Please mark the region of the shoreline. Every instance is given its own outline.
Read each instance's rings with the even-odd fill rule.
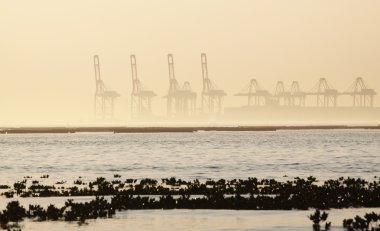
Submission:
[[[312,125],[310,126],[189,126],[171,127],[167,126],[159,127],[139,127],[115,126],[97,127],[93,126],[83,127],[6,127],[0,128],[0,134],[17,134],[50,133],[101,133],[105,132],[116,133],[169,133],[179,132],[183,133],[190,132],[213,131],[229,132],[246,131],[267,131],[290,130],[326,130],[343,129],[347,130],[352,129],[380,129],[380,125],[365,126],[333,125]]]

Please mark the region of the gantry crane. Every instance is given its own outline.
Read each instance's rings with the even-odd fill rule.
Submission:
[[[95,78],[96,88],[94,100],[94,110],[95,118],[99,118],[103,119],[108,118],[113,118],[114,114],[114,104],[115,98],[119,97],[120,96],[116,91],[112,91],[108,90],[107,89],[101,77],[100,68],[100,63],[99,56],[95,54],[94,59]]]
[[[220,115],[222,112],[222,98],[227,94],[222,90],[218,89],[212,82],[208,76],[207,58],[205,53],[202,53],[201,56],[202,78],[203,82],[202,97],[201,109],[203,114],[215,114]]]
[[[366,86],[362,77],[357,77],[356,79],[351,85],[343,94],[347,95],[352,96],[353,100],[353,107],[373,107],[374,103],[374,98],[377,93],[376,93],[374,89],[371,89]]]
[[[246,96],[248,101],[247,100],[247,105],[250,106],[262,106],[266,105],[270,101],[271,95],[268,91],[262,89],[259,85],[256,79],[251,79],[249,83],[237,94],[234,95],[237,96]]]
[[[301,91],[301,89],[298,81],[293,81],[291,85],[290,92],[290,105],[293,106],[305,106],[306,94],[305,92]]]
[[[285,87],[283,82],[282,81],[278,81],[276,85],[274,97],[274,101],[275,101],[277,105],[282,106],[290,106],[291,98],[291,93],[285,90]]]
[[[152,91],[148,90],[145,90],[138,77],[137,70],[136,58],[135,54],[130,56],[131,68],[132,83],[131,104],[131,116],[134,120],[134,118],[150,116],[152,115],[151,104],[152,98],[157,95]]]
[[[307,95],[312,95],[316,96],[317,100],[317,102],[316,106],[319,107],[331,107],[329,106],[336,107],[337,105],[337,98],[339,94],[339,92],[330,85],[325,78],[320,78],[320,79]]]
[[[167,59],[168,57],[169,79],[169,88],[168,93],[165,97],[167,98],[167,113],[169,117],[184,117],[191,116],[195,114],[196,99],[196,93],[192,91],[189,82],[185,82],[181,89],[175,77],[174,66],[174,60],[172,54],[168,54]]]

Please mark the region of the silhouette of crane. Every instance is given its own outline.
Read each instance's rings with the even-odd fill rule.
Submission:
[[[306,93],[302,91],[301,90],[300,86],[298,81],[293,81],[291,85],[290,92],[290,105],[293,106],[305,106]]]
[[[167,98],[167,113],[169,117],[185,117],[190,116],[195,114],[196,98],[196,93],[191,90],[190,82],[185,82],[181,89],[175,77],[174,66],[174,60],[172,54],[168,54],[167,59],[168,57],[169,77],[169,88],[168,93],[165,97]]]
[[[317,102],[316,106],[319,107],[331,107],[329,106],[336,107],[337,105],[337,98],[339,94],[339,92],[330,85],[325,78],[320,78],[320,79],[307,95],[309,95],[316,96],[317,100]]]
[[[282,106],[290,106],[291,98],[291,93],[285,90],[285,87],[283,82],[282,81],[278,81],[276,85],[274,97],[274,103],[275,101],[277,105]]]
[[[251,79],[249,83],[237,94],[234,95],[237,96],[243,96],[247,97],[247,105],[250,106],[263,106],[267,104],[270,100],[271,94],[267,91],[262,89],[259,85],[256,79]]]
[[[145,90],[138,77],[137,70],[136,58],[135,54],[130,56],[131,68],[132,83],[131,104],[131,117],[134,118],[142,117],[146,116],[150,116],[152,115],[151,104],[152,98],[157,95],[152,91],[148,90]]]
[[[201,107],[202,113],[209,114],[216,114],[220,115],[222,112],[222,99],[226,94],[223,90],[217,89],[217,88],[212,82],[208,76],[207,58],[205,53],[202,53],[201,55],[202,77],[203,81],[202,98],[202,102]]]
[[[98,55],[94,55],[94,60],[95,78],[96,88],[94,100],[94,112],[95,118],[103,118],[101,119],[109,118],[113,118],[114,116],[114,104],[115,98],[119,97],[120,96],[116,91],[112,91],[108,90],[107,89],[101,77],[99,56]]]
[[[374,89],[371,89],[367,87],[362,77],[357,77],[356,79],[351,85],[343,94],[347,95],[352,96],[353,100],[353,107],[373,107],[374,103],[374,98],[377,93],[376,93]]]

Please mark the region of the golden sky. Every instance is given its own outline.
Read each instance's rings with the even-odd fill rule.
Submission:
[[[168,89],[168,75],[166,54],[173,53],[178,82],[190,81],[193,89],[199,94],[201,90],[201,77],[200,54],[205,51],[208,56],[209,76],[217,85],[228,93],[224,106],[243,106],[247,100],[232,95],[241,90],[251,78],[256,78],[262,87],[273,92],[277,80],[282,80],[288,88],[292,80],[298,80],[304,90],[310,90],[320,77],[324,77],[340,91],[346,90],[356,77],[362,76],[370,87],[380,92],[380,1],[376,0],[185,0],[69,0],[63,1],[49,0],[0,0],[0,124],[61,123],[87,122],[93,119],[94,76],[92,58],[95,53],[100,56],[102,76],[108,87],[119,92],[121,96],[116,105],[116,118],[129,118],[131,82],[129,60],[130,54],[136,54],[139,76],[144,85],[154,90],[158,96],[154,101],[154,110],[158,115],[166,112],[166,102],[162,97]],[[352,101],[343,97],[338,103],[345,106]],[[380,107],[380,99],[376,99],[376,105]]]

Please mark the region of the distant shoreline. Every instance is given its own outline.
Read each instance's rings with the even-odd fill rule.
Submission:
[[[82,133],[86,132],[93,133],[101,133],[105,132],[116,133],[170,133],[179,132],[183,133],[190,132],[215,131],[227,132],[230,131],[267,131],[290,130],[322,130],[345,129],[380,129],[380,125],[372,126],[359,126],[337,125],[316,125],[314,126],[200,126],[166,127],[128,127],[118,126],[96,127],[10,127],[0,128],[0,134],[17,134],[40,133]]]

